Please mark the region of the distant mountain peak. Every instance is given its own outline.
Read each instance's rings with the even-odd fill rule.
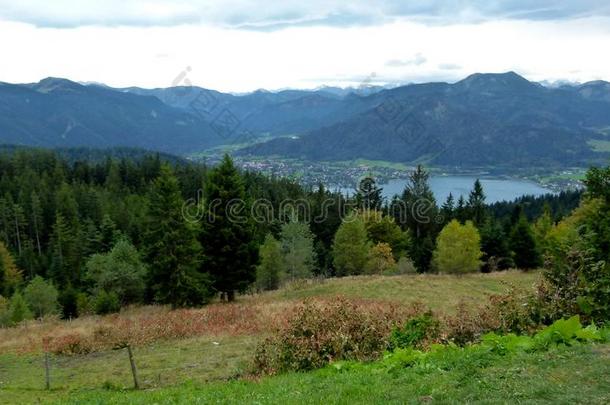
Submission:
[[[37,83],[32,86],[32,88],[39,92],[46,93],[58,90],[68,90],[70,91],[83,89],[81,88],[85,87],[78,83],[62,78],[50,77],[41,80]]]
[[[513,71],[503,73],[475,73],[456,83],[456,87],[469,90],[480,90],[485,91],[510,90],[529,89],[543,86],[529,81],[522,76]]]

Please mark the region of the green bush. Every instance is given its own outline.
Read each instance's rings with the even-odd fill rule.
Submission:
[[[400,369],[407,367],[424,370],[437,369],[448,371],[454,369],[459,369],[465,373],[473,372],[490,364],[495,357],[509,355],[521,352],[543,352],[558,346],[595,342],[610,342],[610,328],[599,328],[594,325],[583,327],[578,316],[572,318],[559,320],[532,336],[511,334],[501,335],[490,333],[483,336],[481,342],[463,347],[457,346],[451,343],[442,345],[438,344],[431,345],[428,351],[418,350],[412,347],[397,348],[392,352],[385,355],[382,360],[367,364],[351,361],[341,361],[333,363],[327,370],[331,372],[343,372],[354,369],[363,369],[373,372],[385,372],[392,373]]]
[[[15,325],[25,320],[28,320],[33,318],[32,314],[25,300],[21,294],[17,292],[15,292],[12,297],[9,304],[9,325]]]
[[[47,315],[56,314],[59,306],[58,299],[58,291],[52,284],[48,283],[40,276],[36,276],[27,286],[24,290],[24,297],[29,307],[37,319]]]
[[[116,293],[112,292],[109,293],[102,289],[95,298],[94,306],[96,314],[102,315],[112,313],[118,312],[121,308],[120,301]]]
[[[9,318],[10,314],[9,309],[9,302],[7,299],[0,295],[0,327],[7,326],[8,326],[9,322]]]
[[[439,337],[440,322],[433,317],[432,313],[428,312],[417,317],[410,319],[402,328],[394,328],[390,334],[388,349],[392,351],[398,348],[419,347],[423,347],[432,340]]]

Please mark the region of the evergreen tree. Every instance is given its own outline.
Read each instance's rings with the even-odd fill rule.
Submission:
[[[455,209],[455,205],[454,198],[451,192],[449,194],[446,200],[441,207],[441,214],[443,221],[445,225],[453,220],[455,215],[454,211]]]
[[[228,301],[233,301],[235,291],[243,292],[255,280],[256,246],[254,242],[255,229],[246,197],[243,180],[237,170],[229,156],[225,155],[221,163],[211,171],[206,182],[205,193],[207,213],[201,237],[201,243],[205,250],[205,267],[212,275],[215,289],[226,296]]]
[[[488,272],[507,269],[514,266],[511,250],[510,250],[507,237],[502,227],[497,221],[492,218],[488,218],[481,229],[481,248],[483,252],[483,271]]]
[[[110,251],[114,244],[120,237],[120,233],[117,228],[115,223],[108,214],[103,216],[99,231],[100,243],[100,249],[102,252],[106,252]]]
[[[40,199],[38,195],[34,192],[31,197],[31,218],[30,222],[33,230],[33,234],[36,245],[36,250],[38,255],[42,255],[41,235],[44,233],[44,224],[42,208]]]
[[[150,267],[148,286],[153,300],[160,303],[170,304],[174,307],[197,305],[205,303],[210,294],[208,276],[200,269],[201,255],[201,247],[196,238],[196,230],[194,225],[186,221],[182,214],[183,203],[178,182],[171,169],[168,165],[163,165],[158,178],[154,181],[149,197],[148,220],[147,230],[144,236],[146,259]]]
[[[356,191],[356,199],[357,207],[361,209],[372,210],[380,210],[383,203],[382,188],[378,187],[375,180],[372,176],[367,176],[361,180]]]
[[[470,192],[468,201],[467,206],[468,215],[473,222],[475,226],[479,228],[483,225],[487,214],[486,211],[485,199],[486,199],[482,186],[478,178],[474,184],[473,190]]]
[[[410,234],[413,239],[410,247],[409,254],[419,272],[425,272],[429,270],[432,253],[434,249],[434,241],[436,237],[439,217],[435,199],[428,182],[429,175],[420,164],[410,176],[402,197],[407,209],[406,222],[406,227],[410,230]]]
[[[77,265],[77,253],[75,237],[70,225],[66,222],[63,215],[58,211],[51,236],[51,259],[50,276],[60,289],[69,284],[75,285],[79,282],[79,269]]]
[[[468,219],[468,216],[466,204],[464,197],[461,194],[456,205],[454,217],[461,223],[465,223]]]
[[[267,234],[264,242],[260,247],[259,253],[260,263],[257,267],[256,272],[256,284],[258,289],[265,291],[277,289],[279,286],[280,280],[284,265],[284,260],[279,242],[271,234]]]
[[[542,264],[541,256],[537,247],[535,238],[525,215],[521,215],[518,221],[511,232],[510,241],[510,247],[514,254],[514,262],[517,267],[523,269],[534,269],[538,267]]]

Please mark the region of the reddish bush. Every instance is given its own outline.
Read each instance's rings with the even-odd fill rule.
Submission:
[[[309,300],[296,307],[285,325],[277,330],[275,335],[265,340],[256,350],[254,362],[254,366],[257,372],[271,374],[283,371],[309,370],[321,367],[335,360],[357,360],[366,361],[378,358],[386,348],[390,331],[399,322],[422,311],[420,306],[400,310],[395,306],[390,304],[349,301],[343,298],[339,298],[331,302],[324,300]]]

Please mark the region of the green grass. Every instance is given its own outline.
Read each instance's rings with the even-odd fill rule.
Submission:
[[[126,404],[202,404],[206,403],[249,404],[309,404],[332,403],[340,404],[415,403],[573,403],[604,404],[610,402],[610,345],[587,345],[568,348],[564,347],[541,353],[520,353],[504,357],[497,355],[483,362],[466,358],[457,367],[420,369],[402,368],[390,373],[382,372],[373,373],[367,368],[338,372],[333,372],[327,369],[309,373],[295,373],[265,378],[259,381],[239,381],[206,384],[188,383],[173,388],[141,391],[104,389],[58,394],[53,398],[61,403]],[[45,393],[36,390],[30,398],[45,399]]]
[[[6,354],[0,355],[0,404],[9,403],[27,403],[39,398],[64,397],[74,390],[99,389],[103,386],[119,389],[133,387],[133,383],[126,349],[77,356],[51,356],[51,393],[43,392],[44,382],[43,356],[41,354],[29,355]],[[200,338],[177,340],[134,348],[134,355],[139,372],[141,385],[146,388],[153,388],[176,385],[188,380],[201,383],[234,378],[247,371],[253,351],[260,337],[245,337],[216,338]]]
[[[488,274],[476,274],[460,276],[446,275],[367,276],[350,277],[330,279],[310,283],[298,288],[287,288],[257,296],[253,299],[266,301],[293,300],[311,297],[329,297],[340,295],[352,298],[359,298],[392,301],[404,304],[420,301],[434,310],[452,312],[460,301],[464,301],[475,304],[485,303],[489,294],[506,292],[508,286],[512,285],[525,289],[530,289],[540,279],[540,272],[508,271]]]
[[[327,398],[332,402],[370,402],[410,400],[431,395],[436,399],[450,398],[451,393],[464,400],[469,399],[468,386],[453,386],[453,378],[462,378],[458,372],[437,372],[423,376],[416,372],[406,371],[397,381],[388,383],[388,376],[358,372],[348,375],[296,374],[264,379],[258,383],[242,381],[219,383],[238,377],[248,370],[255,346],[265,336],[205,337],[166,341],[135,348],[134,353],[144,392],[131,393],[132,382],[126,350],[110,351],[74,356],[53,356],[51,378],[52,392],[44,391],[43,357],[39,354],[0,354],[0,404],[29,403],[77,398],[86,402],[155,403],[181,403],[204,402],[318,403]],[[526,289],[532,287],[540,276],[540,272],[509,272],[457,276],[439,275],[367,276],[331,279],[258,295],[239,297],[241,302],[274,306],[310,297],[332,297],[337,295],[365,299],[391,301],[404,304],[420,301],[436,310],[451,312],[462,299],[482,306],[488,294],[504,292],[509,283]],[[531,369],[548,366],[539,364],[541,356],[529,360]],[[510,367],[517,367],[518,361],[505,370],[500,359],[497,367],[511,378]],[[583,371],[583,378],[597,379],[597,370]],[[567,351],[565,355],[580,361],[577,355]],[[413,381],[415,385],[401,384],[406,381]],[[521,381],[515,376],[514,385]],[[530,371],[535,377],[538,371]],[[556,373],[562,372],[557,365]],[[446,396],[437,396],[446,391]],[[528,385],[519,389],[529,389]]]

